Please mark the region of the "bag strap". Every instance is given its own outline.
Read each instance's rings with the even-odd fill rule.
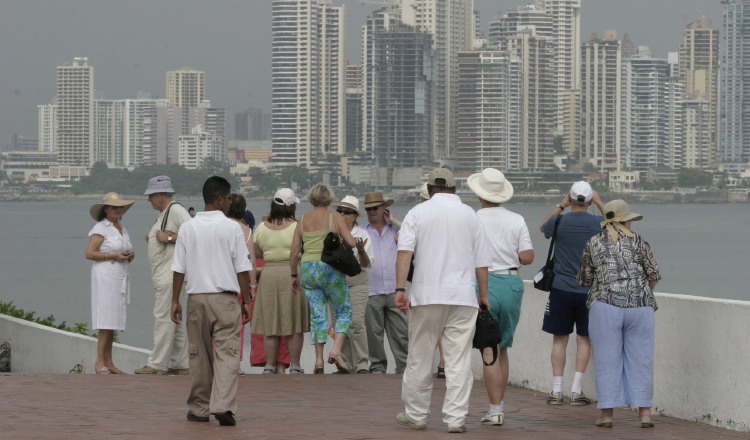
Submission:
[[[161,226],[160,231],[164,232],[167,224],[169,213],[171,209],[171,207],[175,204],[179,204],[181,207],[182,205],[177,202],[172,201],[168,206],[164,217]]]
[[[338,228],[337,224],[333,221],[333,214],[331,213],[329,213],[329,231],[332,232],[333,232],[332,224],[334,226],[336,226],[336,234],[339,235]]]
[[[299,222],[300,232],[303,233],[304,233],[303,227],[303,223],[304,215],[302,215],[298,222]]]
[[[557,233],[558,227],[562,217],[562,213],[558,214],[554,225],[549,248],[547,259],[545,265],[549,265],[552,260],[555,241]]]

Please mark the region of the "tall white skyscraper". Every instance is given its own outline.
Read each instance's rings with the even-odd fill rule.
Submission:
[[[497,168],[504,172],[520,170],[521,157],[522,105],[522,70],[521,59],[511,55],[507,51],[496,49],[485,49],[471,51],[459,52],[458,135],[458,171],[474,172],[489,167]]]
[[[580,157],[601,171],[621,171],[628,159],[626,146],[627,138],[627,125],[623,128],[624,116],[626,114],[628,93],[625,87],[628,83],[623,80],[624,65],[622,42],[618,40],[616,31],[605,31],[604,39],[594,37],[582,46],[581,105],[580,138]]]
[[[435,71],[434,128],[433,155],[435,159],[442,162],[455,160],[457,147],[457,134],[458,52],[472,49],[474,35],[474,0],[401,0],[402,10],[402,19],[405,24],[415,26],[419,29],[432,35],[435,58]]]
[[[272,12],[272,141],[273,161],[282,165],[309,166],[329,153],[341,154],[345,152],[345,42],[345,6],[332,6],[331,0],[273,0]]]
[[[84,57],[74,58],[72,63],[57,66],[57,113],[55,131],[58,160],[61,165],[88,166],[93,165],[93,118],[94,68],[88,64],[88,59]]]

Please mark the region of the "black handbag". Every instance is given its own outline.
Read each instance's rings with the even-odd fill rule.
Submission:
[[[481,310],[477,318],[475,332],[472,344],[473,348],[479,349],[482,354],[485,348],[492,348],[493,358],[490,363],[485,362],[482,356],[483,364],[487,366],[494,364],[497,359],[498,353],[498,346],[501,341],[501,333],[498,321],[491,315],[483,303],[480,307]]]
[[[553,267],[554,269],[553,252],[554,246],[558,227],[562,217],[562,212],[557,217],[554,226],[546,262],[539,272],[533,277],[534,287],[538,290],[548,292],[551,290],[554,277]]]
[[[360,274],[362,269],[353,252],[353,248],[345,243],[338,233],[331,231],[324,239],[324,243],[321,260],[348,276],[354,276]],[[329,219],[329,230],[332,222]]]

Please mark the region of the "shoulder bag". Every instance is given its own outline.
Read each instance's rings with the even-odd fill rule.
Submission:
[[[347,245],[338,233],[331,230],[324,239],[324,243],[321,260],[348,276],[354,276],[360,274],[362,269],[353,252],[353,248]],[[329,230],[333,223],[332,218],[332,214],[329,214]]]
[[[558,227],[562,217],[562,213],[557,216],[555,221],[547,258],[545,265],[541,269],[533,278],[534,286],[537,290],[548,292],[550,291],[554,278],[554,274],[553,269],[554,265],[553,256],[553,251]]]

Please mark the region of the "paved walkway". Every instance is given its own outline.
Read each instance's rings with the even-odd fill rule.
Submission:
[[[210,423],[187,423],[185,401],[189,387],[189,376],[175,376],[2,374],[0,378],[0,439],[177,439],[182,440],[216,438],[227,439],[339,439],[446,438],[450,435],[441,421],[441,407],[445,389],[444,380],[436,380],[427,431],[413,431],[396,423],[394,416],[403,409],[400,399],[401,377],[397,375],[286,375],[272,376],[250,375],[241,377],[238,393],[239,412],[236,427],[220,427],[213,417]],[[598,428],[592,425],[598,414],[594,406],[572,407],[568,405],[556,407],[546,405],[546,395],[523,389],[510,388],[506,396],[506,423],[499,427],[483,427],[479,422],[487,407],[483,383],[475,382],[467,424],[469,430],[458,439],[488,439],[492,438],[561,440],[566,439],[750,439],[750,434],[733,431],[667,417],[655,417],[655,429],[641,429],[635,412],[616,410],[614,429]]]

